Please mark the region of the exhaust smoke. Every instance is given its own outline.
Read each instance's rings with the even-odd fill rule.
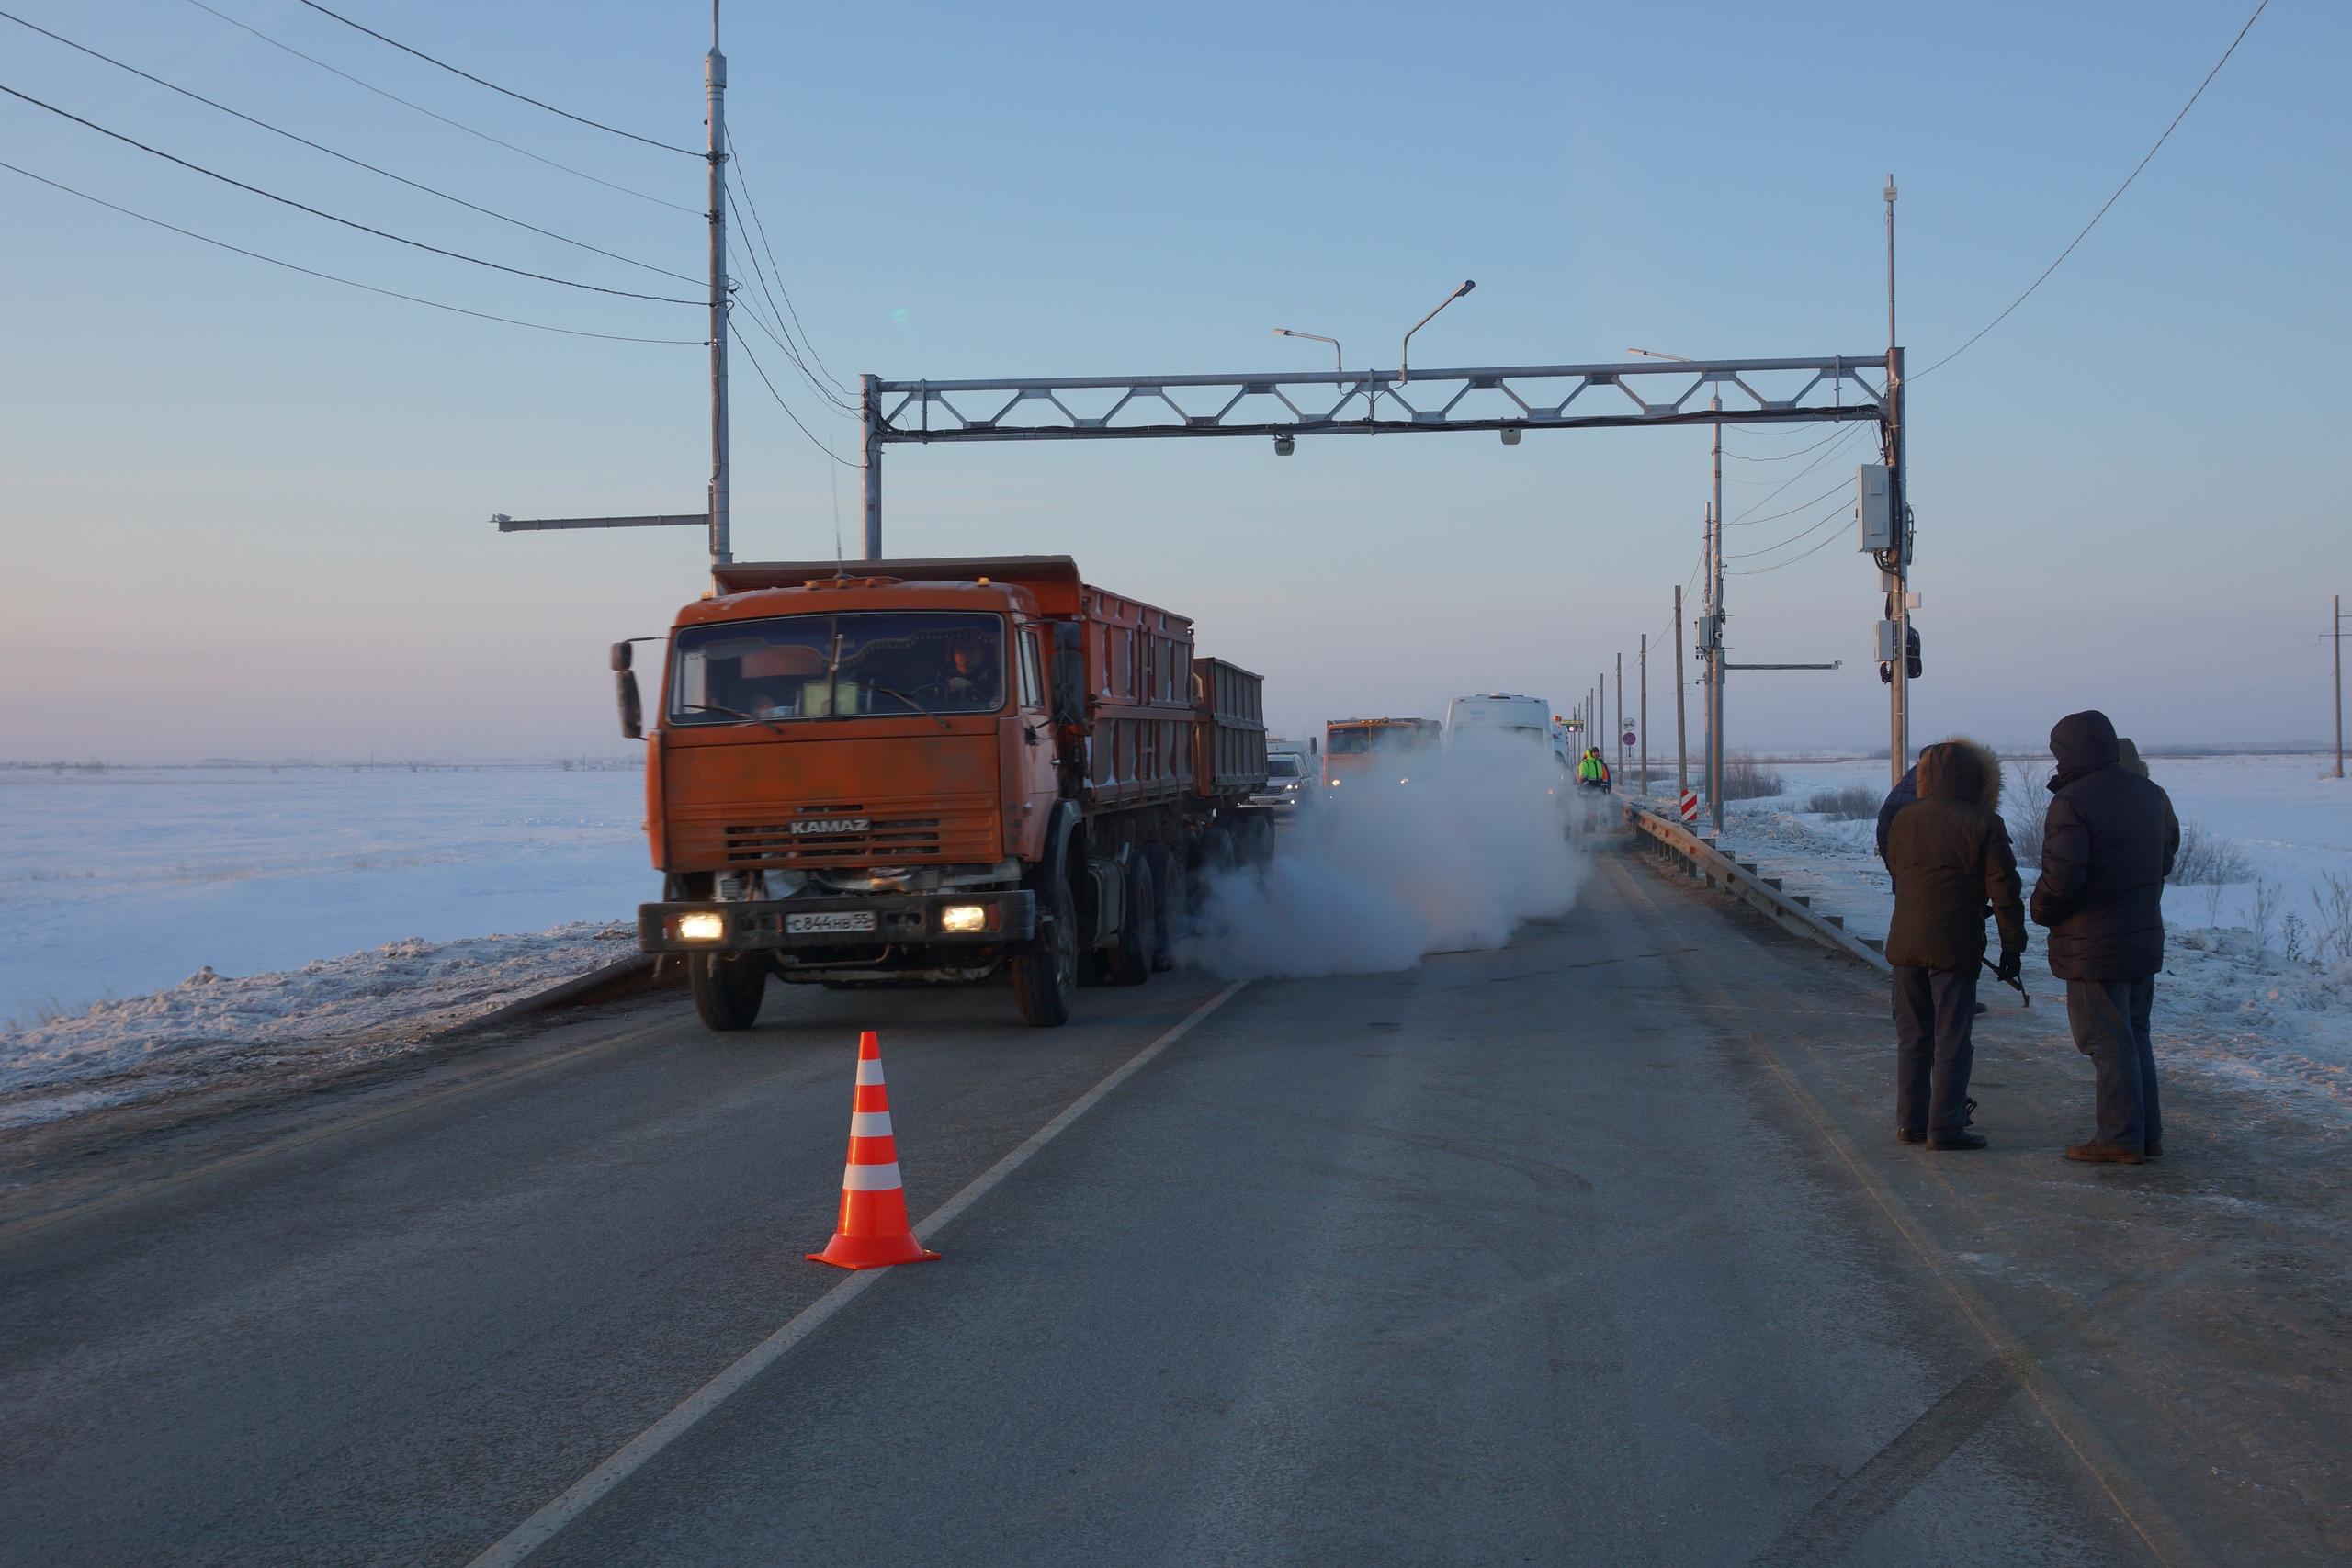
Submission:
[[[1271,865],[1216,874],[1179,946],[1180,961],[1223,977],[1303,977],[1407,969],[1432,952],[1501,947],[1524,920],[1556,916],[1572,908],[1586,870],[1587,859],[1566,836],[1574,786],[1546,746],[1488,735],[1459,739],[1445,749],[1354,774],[1286,824]]]

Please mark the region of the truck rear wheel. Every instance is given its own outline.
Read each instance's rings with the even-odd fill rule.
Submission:
[[[1139,855],[1133,860],[1125,877],[1125,895],[1120,935],[1107,955],[1107,979],[1117,986],[1139,986],[1147,983],[1154,967],[1154,959],[1161,945],[1159,894],[1149,862]]]
[[[1080,951],[1074,905],[1066,883],[1057,878],[1039,892],[1040,934],[1030,951],[1014,957],[1010,964],[1012,985],[1023,1021],[1038,1029],[1059,1027],[1069,1020],[1078,979]]]
[[[716,1032],[734,1032],[750,1028],[760,1011],[769,964],[764,954],[730,955],[698,952],[686,955],[689,982],[697,1014],[707,1028]]]
[[[1167,972],[1174,967],[1174,928],[1181,891],[1173,856],[1166,847],[1157,844],[1145,846],[1141,858],[1151,873],[1156,897],[1157,942],[1150,957],[1153,972]]]

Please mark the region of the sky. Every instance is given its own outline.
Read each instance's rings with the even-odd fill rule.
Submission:
[[[1705,358],[1883,351],[1883,182],[1898,181],[1899,333],[1917,368],[1956,348],[2027,288],[2131,172],[2246,20],[2253,0],[2048,4],[1114,7],[1007,4],[728,7],[729,114],[747,185],[808,337],[840,379],[1312,370],[1326,352],[1273,326],[1340,336],[1351,365],[1392,366],[1401,333],[1464,276],[1478,283],[1413,343],[1426,366],[1615,361],[1634,346]],[[689,345],[605,341],[501,325],[362,292],[209,247],[0,170],[0,760],[620,755],[605,645],[660,631],[708,581],[694,529],[499,536],[487,518],[699,511],[709,461],[701,311],[516,277],[334,225],[0,96],[0,159],[114,203],[301,265],[493,315]],[[2352,7],[2275,0],[2169,141],[2065,264],[1996,331],[1910,389],[1921,678],[1913,731],[2031,742],[2068,709],[2098,705],[2148,743],[2319,740],[2330,735],[2329,595],[2352,587],[2334,408],[2352,330],[2343,283],[2352,137],[2338,102]],[[1527,691],[1564,710],[1623,653],[1630,705],[1647,633],[1653,742],[1672,745],[1671,590],[1693,578],[1709,475],[1704,430],[1306,440],[1285,459],[1260,440],[895,446],[885,460],[888,554],[1071,553],[1091,581],[1194,617],[1199,649],[1262,671],[1274,727],[1294,735],[1347,715],[1434,715],[1465,691]],[[681,277],[624,265],[379,178],[0,21],[0,84],[282,196],[436,246],[605,288],[693,298],[705,264],[701,161],[563,118],[450,74],[289,0],[8,0],[15,16],[353,157]],[[700,147],[708,7],[684,0],[336,0],[351,20],[556,107],[688,150]],[[1843,539],[1787,567],[1728,580],[1734,661],[1845,661],[1836,672],[1734,673],[1725,698],[1733,750],[1884,745],[1887,705],[1870,654],[1877,574]],[[732,388],[738,558],[815,559],[858,547],[858,476],[794,428],[739,356]],[[1758,523],[1851,477],[1850,446],[1772,499],[1822,431],[1732,429],[1724,490],[1734,550],[1793,536],[1840,503]],[[854,463],[856,431],[769,351],[765,366],[802,422]],[[373,85],[607,184],[540,164],[328,73],[224,17]]]

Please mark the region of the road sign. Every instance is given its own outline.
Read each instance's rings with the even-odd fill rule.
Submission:
[[[1623,733],[1622,738],[1623,745],[1627,748],[1634,748],[1637,743],[1636,732],[1628,728]]]
[[[1685,789],[1679,796],[1679,818],[1684,823],[1695,822],[1699,813],[1699,799],[1695,791]]]

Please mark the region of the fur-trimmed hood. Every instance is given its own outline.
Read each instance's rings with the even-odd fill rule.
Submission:
[[[2002,792],[2002,769],[1996,755],[1987,747],[1966,737],[1953,737],[1924,749],[1920,753],[1917,773],[1918,793],[1921,799],[1941,798],[1971,801],[1989,810],[1997,810]]]

